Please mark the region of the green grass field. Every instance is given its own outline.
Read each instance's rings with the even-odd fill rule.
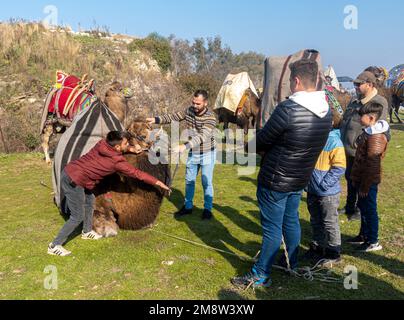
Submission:
[[[65,246],[73,252],[73,256],[66,258],[51,257],[46,254],[47,246],[61,227],[64,221],[53,204],[51,191],[40,185],[41,179],[51,186],[50,168],[45,165],[40,154],[26,154],[0,155],[0,299],[161,299],[166,300],[189,299],[396,299],[404,299],[404,196],[404,126],[396,126],[393,132],[393,139],[384,163],[384,178],[379,199],[379,210],[381,221],[380,239],[385,251],[369,254],[356,254],[352,246],[344,245],[344,262],[332,272],[342,278],[345,266],[352,265],[358,269],[359,290],[346,290],[342,283],[310,282],[289,276],[279,270],[273,273],[273,287],[267,290],[237,291],[229,283],[230,278],[248,270],[251,264],[228,254],[213,251],[148,230],[137,232],[121,231],[118,237],[97,242],[84,242],[78,237]],[[219,165],[215,173],[215,187],[216,195],[214,211],[215,219],[209,222],[200,221],[202,204],[201,187],[198,181],[196,203],[197,209],[194,215],[177,221],[172,214],[182,205],[184,185],[184,168],[180,169],[175,182],[175,190],[171,200],[165,200],[155,230],[194,241],[206,245],[245,256],[254,257],[260,248],[261,231],[255,194],[256,188],[256,175],[245,177],[237,176],[237,166]],[[300,212],[303,232],[302,253],[306,250],[310,241],[309,215],[304,200]],[[58,290],[48,290],[44,288],[44,282],[48,274],[43,271],[49,266],[55,266],[57,270]],[[358,234],[359,222],[350,222],[342,215],[341,222],[343,239]]]

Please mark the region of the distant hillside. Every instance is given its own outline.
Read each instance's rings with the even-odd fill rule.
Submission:
[[[145,38],[139,38],[127,35],[111,34],[107,31],[93,30],[85,32],[75,32],[69,27],[49,29],[38,23],[12,22],[0,24],[0,152],[8,151],[13,152],[39,150],[40,139],[38,129],[44,100],[47,92],[54,82],[56,70],[61,70],[80,77],[86,74],[97,82],[97,93],[102,99],[107,85],[113,81],[118,80],[134,90],[135,96],[130,103],[131,113],[136,116],[144,116],[175,111],[189,103],[189,95],[196,89],[205,89],[210,93],[212,105],[227,74],[247,71],[257,87],[262,85],[264,56],[253,52],[234,54],[230,48],[223,44],[220,37],[210,38],[198,38],[191,42],[171,36],[167,39],[153,32]]]
[[[149,53],[141,50],[129,50],[129,45],[135,39],[128,36],[118,35],[110,36],[94,33],[74,33],[67,29],[47,30],[42,25],[21,23],[10,24],[0,23],[0,123],[9,152],[28,151],[38,149],[39,145],[38,129],[45,96],[55,79],[55,70],[61,70],[79,76],[86,74],[91,78],[95,79],[97,84],[97,92],[100,97],[104,97],[105,87],[114,80],[120,81],[135,90],[135,96],[131,103],[132,112],[145,115],[176,108],[183,103],[184,92],[179,84],[167,73],[161,72],[158,64]],[[4,152],[4,145],[0,139],[0,152]]]

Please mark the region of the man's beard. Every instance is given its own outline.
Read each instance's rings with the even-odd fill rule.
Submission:
[[[357,90],[356,93],[357,93],[357,97],[361,100],[365,98],[365,96],[361,91]]]

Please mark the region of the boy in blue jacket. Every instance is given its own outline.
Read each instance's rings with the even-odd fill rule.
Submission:
[[[340,178],[345,174],[346,168],[346,156],[339,129],[338,130],[341,120],[341,116],[338,111],[333,110],[333,129],[330,133],[327,143],[321,154],[317,163],[307,190],[308,194],[307,203],[311,218],[311,222],[313,237],[309,252],[306,254],[306,258],[315,259],[324,267],[329,267],[341,261],[341,235],[338,216],[338,210],[340,202],[341,190]]]

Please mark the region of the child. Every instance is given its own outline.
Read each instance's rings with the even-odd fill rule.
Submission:
[[[388,143],[391,137],[389,124],[385,120],[380,121],[383,111],[383,106],[377,103],[371,103],[362,107],[359,112],[362,124],[365,128],[363,133],[359,137],[357,141],[357,149],[354,163],[351,175],[351,179],[358,190],[359,188],[359,197],[358,206],[361,211],[361,235],[363,235],[363,243],[357,250],[361,252],[366,252],[379,251],[383,249],[378,240],[379,225],[379,221],[377,209],[377,202],[378,186],[381,182],[381,162],[386,153]]]
[[[341,236],[339,224],[338,213],[341,191],[340,178],[344,175],[346,168],[346,159],[345,152],[341,138],[339,127],[341,120],[341,115],[337,110],[333,109],[333,129],[330,133],[325,147],[320,155],[307,190],[308,194],[307,203],[311,218],[311,223],[313,235],[313,241],[305,258],[315,259],[324,267],[329,267],[341,261]]]
[[[101,141],[88,153],[79,159],[68,164],[63,172],[61,176],[61,186],[66,197],[66,203],[71,215],[57,237],[48,247],[48,255],[67,256],[72,253],[61,246],[68,240],[68,238],[79,225],[83,222],[83,230],[82,239],[87,240],[98,240],[103,237],[92,230],[93,208],[95,197],[92,192],[96,185],[105,177],[117,172],[139,180],[167,191],[171,190],[165,184],[150,175],[135,168],[130,164],[126,160],[123,156],[124,152],[139,153],[138,147],[129,147],[128,136],[123,132],[112,131],[108,134],[107,139]]]

